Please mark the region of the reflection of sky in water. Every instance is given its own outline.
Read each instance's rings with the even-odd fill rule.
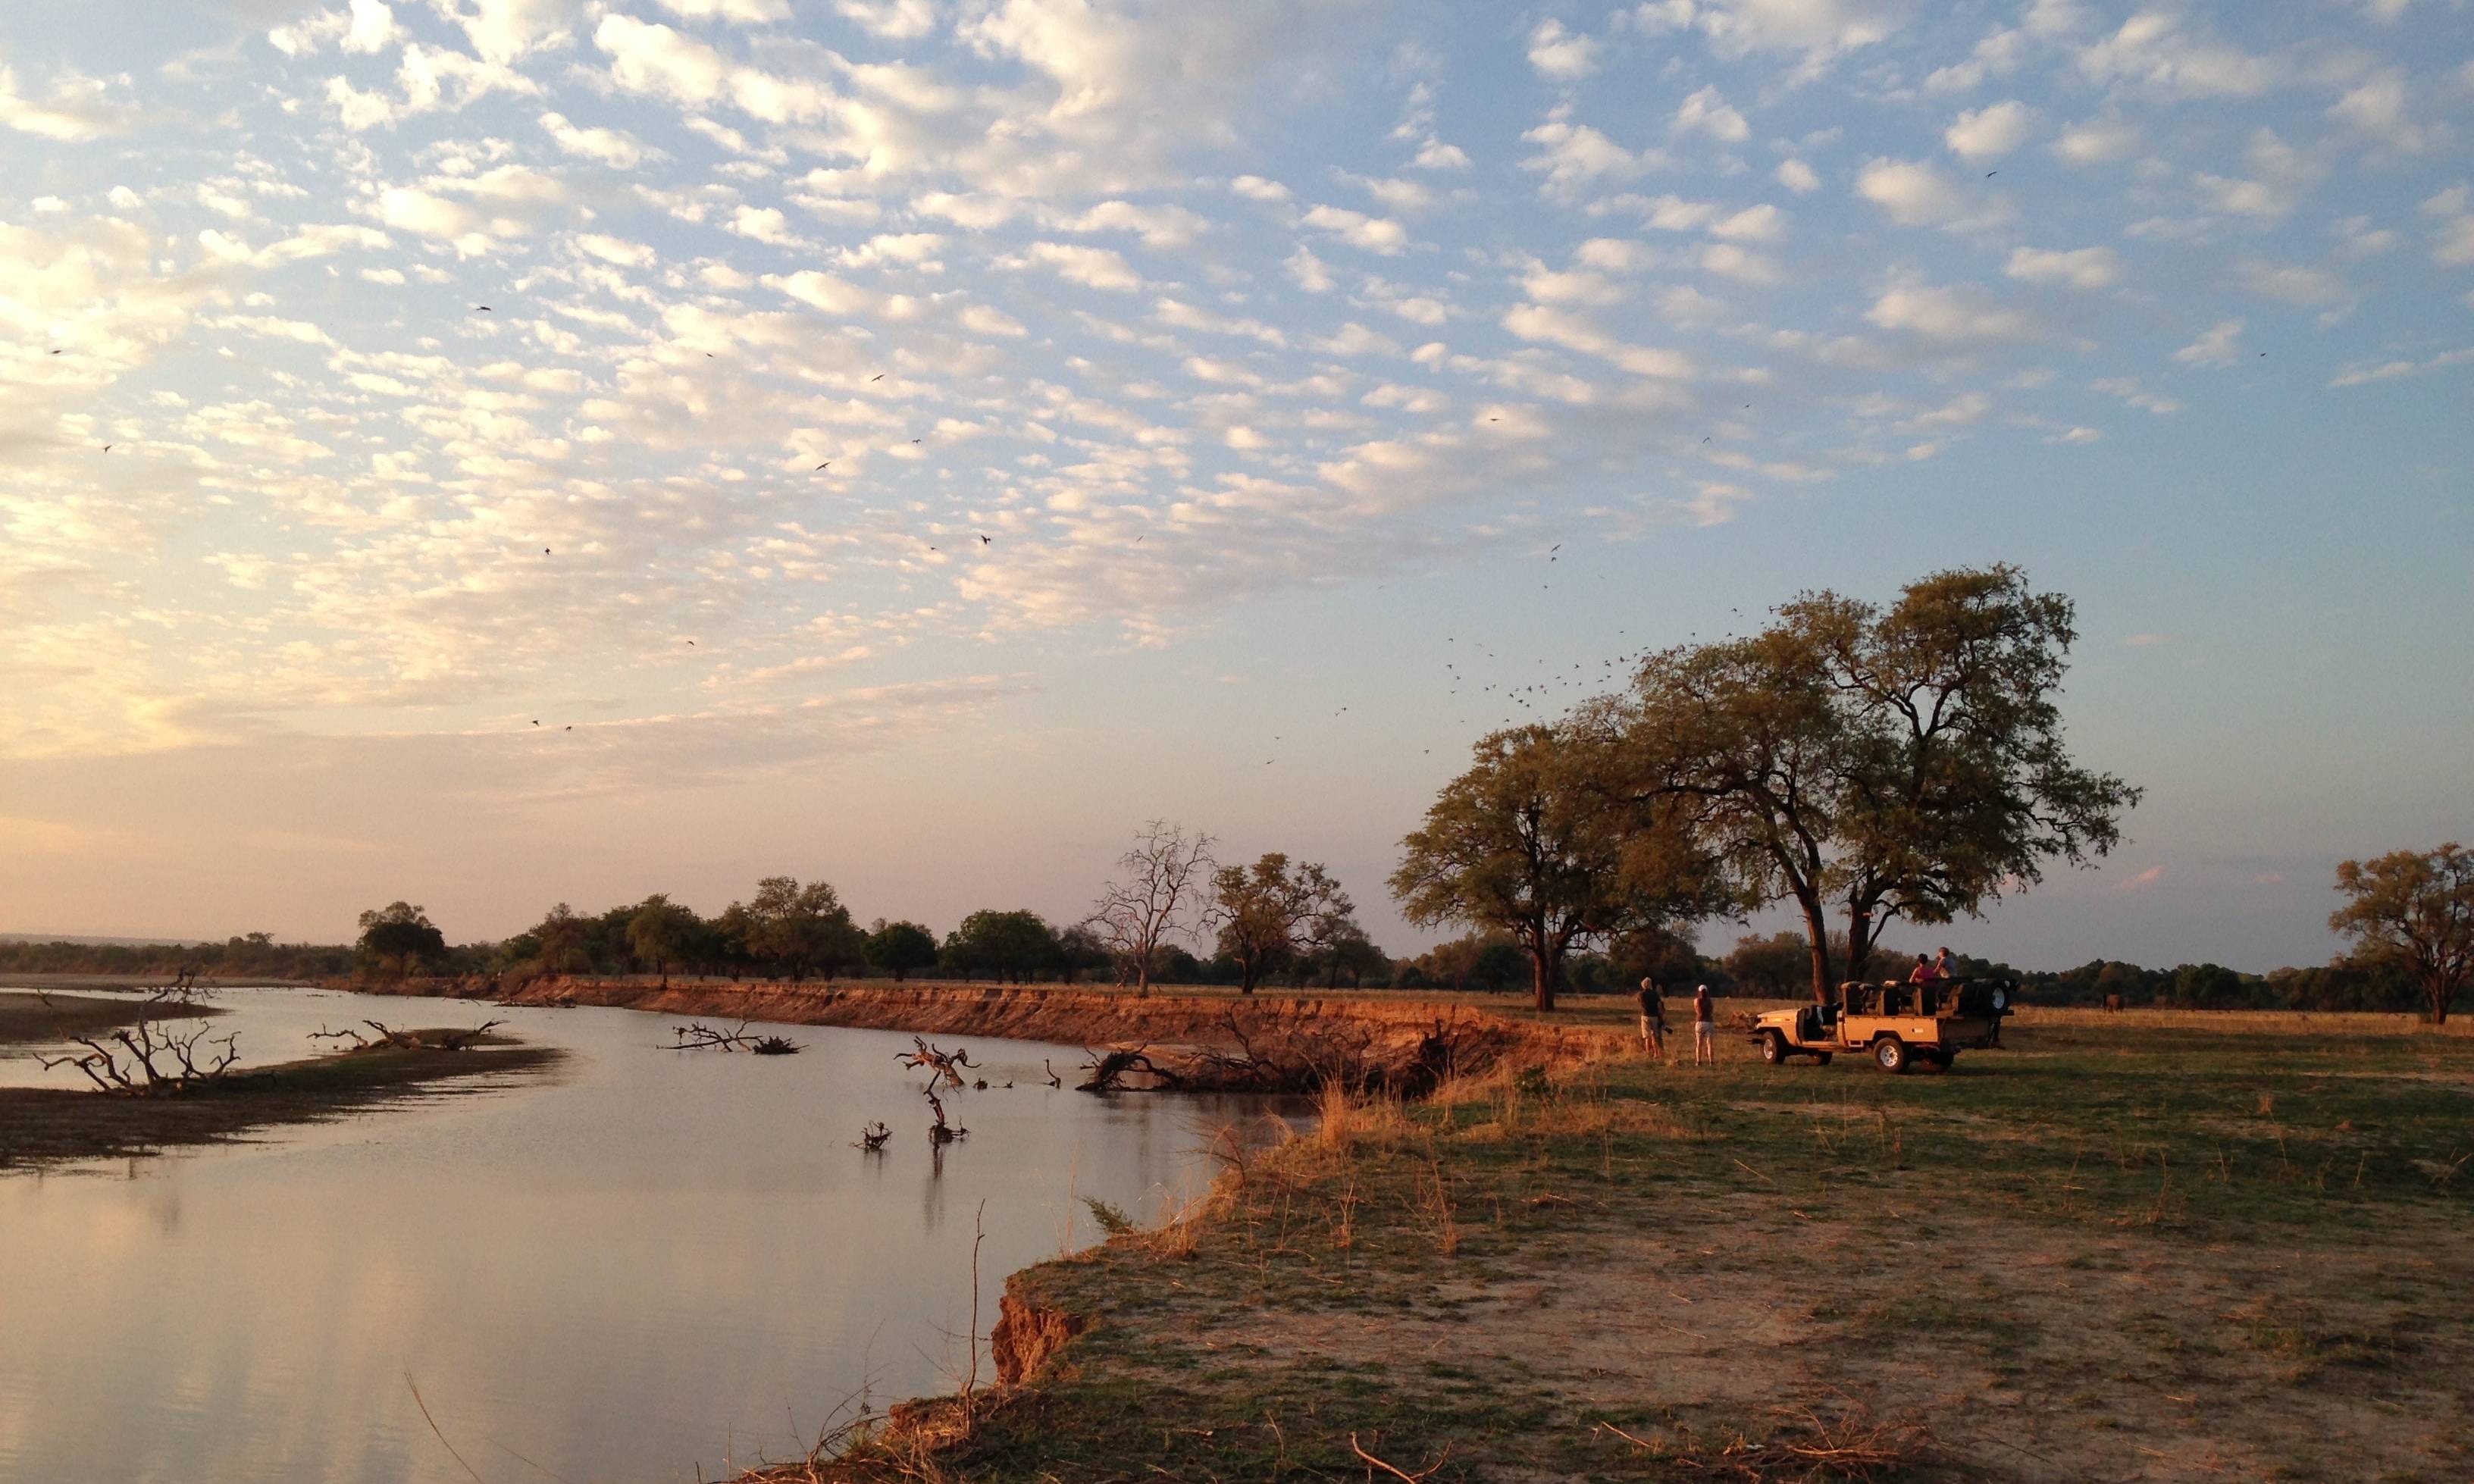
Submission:
[[[1208,1179],[1203,1147],[1220,1125],[1259,1115],[1259,1105],[1091,1097],[1044,1086],[1042,1057],[1070,1073],[1078,1051],[1015,1042],[969,1042],[992,1088],[948,1096],[955,1117],[973,1131],[933,1170],[918,1078],[893,1061],[908,1035],[790,1027],[807,1051],[783,1059],[662,1050],[670,1021],[618,1010],[546,1010],[239,990],[222,1026],[270,1060],[320,1023],[459,1024],[499,1014],[513,1032],[575,1053],[551,1083],[424,1102],[361,1120],[271,1132],[263,1143],[0,1179],[0,1233],[10,1271],[0,1290],[0,1478],[441,1481],[467,1477],[428,1433],[403,1379],[409,1371],[448,1438],[491,1481],[546,1477],[516,1454],[575,1481],[678,1480],[793,1450],[792,1421],[812,1435],[834,1404],[869,1383],[879,1403],[945,1386],[963,1368],[974,1214],[985,1204],[980,1324],[983,1334],[1007,1273],[1097,1236],[1079,1199],[1094,1195],[1144,1215]],[[895,1130],[882,1156],[848,1147],[871,1117]]]

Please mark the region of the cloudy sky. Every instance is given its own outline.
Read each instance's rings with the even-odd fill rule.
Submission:
[[[1880,596],[1935,566],[2009,559],[2081,603],[2069,715],[2083,757],[2150,788],[2118,860],[1941,937],[2026,963],[2212,958],[2252,969],[2327,956],[2328,869],[2339,857],[2474,834],[2467,572],[2474,415],[2474,11],[2462,0],[2300,0],[2275,5],[1671,0],[1631,6],[1076,0],[85,0],[0,13],[0,930],[343,937],[362,906],[409,896],[461,939],[663,888],[711,912],[772,871],[832,879],[859,912],[951,921],[982,904],[1076,913],[1136,821],[1154,815],[1333,864],[1388,947],[1412,947],[1380,889],[1397,840],[1476,736],[1607,686],[1626,651],[1722,632],[1808,586]]]

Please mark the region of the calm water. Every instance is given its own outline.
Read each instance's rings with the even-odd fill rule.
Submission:
[[[992,1087],[947,1097],[971,1137],[932,1159],[918,1078],[893,1061],[908,1035],[785,1027],[808,1050],[779,1058],[662,1050],[671,1019],[611,1010],[506,1010],[465,1004],[259,989],[218,996],[255,1060],[289,1057],[306,1031],[369,1015],[397,1024],[464,1024],[501,1015],[515,1034],[571,1053],[550,1081],[416,1103],[320,1128],[272,1131],[262,1142],[0,1180],[0,1479],[442,1481],[470,1479],[422,1420],[407,1374],[447,1439],[486,1481],[676,1481],[797,1451],[836,1403],[867,1388],[879,1403],[949,1387],[968,1365],[974,1217],[982,1218],[981,1333],[1007,1273],[1098,1237],[1080,1198],[1099,1197],[1144,1217],[1206,1182],[1205,1145],[1223,1125],[1262,1117],[1260,1104],[1096,1098],[1044,1085],[1043,1056],[1070,1075],[1079,1051],[1021,1042],[968,1042]],[[896,1131],[882,1156],[847,1147],[871,1117]],[[21,1059],[0,1064],[6,1081],[32,1082]]]

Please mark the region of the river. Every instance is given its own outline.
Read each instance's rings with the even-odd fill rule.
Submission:
[[[498,1015],[512,1034],[569,1053],[547,1079],[413,1101],[334,1123],[266,1131],[255,1141],[0,1178],[0,1478],[443,1484],[455,1480],[685,1481],[798,1453],[837,1408],[948,1390],[970,1371],[975,1227],[980,1336],[986,1334],[1007,1274],[1099,1238],[1085,1197],[1147,1219],[1207,1183],[1214,1132],[1265,1119],[1261,1103],[1093,1097],[1069,1090],[1079,1050],[1003,1040],[967,1043],[990,1087],[947,1095],[967,1140],[932,1154],[919,1075],[895,1063],[910,1038],[894,1033],[789,1027],[806,1051],[783,1058],[666,1049],[672,1018],[607,1009],[547,1010],[264,988],[220,992],[221,1023],[257,1061],[306,1054],[305,1032],[371,1017],[398,1025],[458,1025]],[[881,1155],[850,1147],[872,1118],[894,1130]],[[21,1058],[0,1065],[9,1082],[39,1080]],[[1047,1087],[1042,1058],[1053,1060],[1069,1087]]]

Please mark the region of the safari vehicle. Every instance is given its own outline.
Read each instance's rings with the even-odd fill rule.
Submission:
[[[2010,981],[1982,979],[1882,984],[1849,983],[1840,986],[1839,1003],[1763,1012],[1751,1033],[1762,1060],[1777,1065],[1797,1055],[1827,1064],[1837,1052],[1869,1055],[1883,1071],[1903,1074],[1916,1061],[1946,1071],[1962,1049],[1998,1045],[2001,1024],[2015,1001],[2016,985]]]

